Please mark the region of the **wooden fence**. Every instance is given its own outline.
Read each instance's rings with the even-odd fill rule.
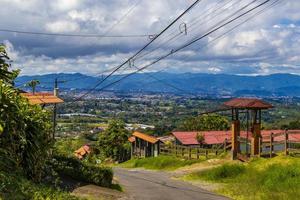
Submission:
[[[300,132],[286,131],[282,131],[284,132],[273,134],[275,133],[272,133],[268,136],[262,137],[259,142],[260,146],[260,156],[267,156],[272,157],[276,153],[284,153],[285,155],[289,155],[290,153],[299,154],[300,154],[300,140],[295,140],[294,135],[300,135]]]
[[[207,158],[216,156],[225,151],[227,146],[226,142],[222,143],[224,144],[220,144],[216,146],[213,148],[205,148],[198,146],[193,146],[173,145],[160,145],[160,154],[163,155],[167,155],[174,156],[182,158],[191,160],[192,159],[199,159],[202,157],[203,157]]]

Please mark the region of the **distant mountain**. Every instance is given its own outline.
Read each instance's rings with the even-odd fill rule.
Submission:
[[[133,75],[114,85],[106,89],[110,90],[126,92],[149,92],[168,93],[187,94],[191,93],[196,94],[225,95],[248,96],[300,96],[300,76],[289,74],[275,74],[264,76],[246,76],[222,74],[182,73],[184,74],[160,73],[144,73]],[[91,88],[103,78],[99,77],[96,77],[84,75],[79,73],[71,74],[62,74],[52,74],[33,76],[22,76],[17,79],[16,84],[18,86],[22,85],[27,82],[34,79],[40,80],[41,84],[39,89],[49,90],[53,88],[55,77],[60,81],[66,81],[58,84],[61,89],[79,89],[83,90]],[[114,75],[102,85],[97,88],[100,88],[122,77],[122,75]]]

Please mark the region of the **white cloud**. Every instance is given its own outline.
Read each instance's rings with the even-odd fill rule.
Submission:
[[[216,42],[209,43],[230,27],[224,28],[169,58],[158,63],[146,70],[159,70],[164,67],[169,67],[168,70],[177,72],[182,71],[218,73],[253,73],[298,72],[300,46],[298,45],[300,40],[299,28],[300,12],[300,1],[287,0],[262,15],[258,16]],[[148,42],[149,38],[73,38],[38,36],[31,36],[19,34],[0,34],[0,42],[6,41],[11,56],[14,60],[15,65],[24,67],[23,74],[33,73],[68,72],[96,73],[102,69],[113,67],[123,61]],[[86,1],[78,0],[60,0],[46,1],[30,0],[26,1],[18,0],[1,0],[6,6],[0,7],[0,18],[1,28],[16,29],[26,31],[61,33],[74,33],[103,34],[127,12],[136,1],[128,0],[121,1],[117,0],[105,1],[90,0]],[[153,50],[162,44],[153,54],[146,56],[144,60],[137,60],[136,65],[142,66],[201,35],[211,26],[221,20],[220,16],[229,15],[231,11],[246,3],[245,1],[236,1],[232,2],[233,7],[226,5],[231,9],[219,10],[221,14],[212,19],[206,18],[203,24],[199,25],[203,18],[199,18],[207,8],[215,9],[218,5],[218,0],[203,1],[186,16],[176,24],[157,41],[152,44],[146,51]],[[115,35],[122,34],[149,34],[158,33],[191,3],[190,1],[156,0],[142,2],[126,17],[109,33]],[[201,21],[195,26],[188,29],[188,36],[179,37],[163,45],[173,31],[176,35],[179,31],[178,25],[183,22],[190,24],[195,17]]]
[[[80,29],[79,25],[75,22],[65,21],[58,21],[54,22],[48,23],[45,25],[46,30],[50,31],[51,32],[58,33],[71,32],[75,32],[80,30]]]

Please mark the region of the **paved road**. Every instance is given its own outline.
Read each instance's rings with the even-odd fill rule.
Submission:
[[[229,198],[218,195],[200,188],[192,185],[183,181],[175,180],[171,179],[170,174],[162,172],[139,170],[131,170],[116,168],[114,170],[115,175],[118,180],[130,197],[130,199],[139,200],[224,200]]]

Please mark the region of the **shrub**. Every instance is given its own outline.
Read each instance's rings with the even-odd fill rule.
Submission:
[[[50,187],[46,185],[40,184],[36,184],[30,181],[25,178],[20,174],[14,173],[16,174],[10,174],[2,172],[0,172],[0,177],[1,181],[0,186],[0,199],[4,199],[11,200],[9,199],[20,200],[28,199],[39,200],[66,200],[64,199],[73,200],[77,200],[78,198],[74,196],[69,195],[68,193],[55,188]]]
[[[53,161],[51,163],[56,171],[62,175],[66,175],[74,179],[86,182],[95,184],[99,186],[107,187],[111,187],[112,185],[113,173],[111,169],[112,168],[97,166],[85,163],[83,163],[79,160],[75,158],[71,157],[59,156],[57,155],[53,157]]]
[[[147,169],[166,170],[174,170],[180,167],[181,167],[193,164],[197,162],[199,162],[199,160],[185,160],[170,156],[160,156],[156,157],[147,158],[139,159],[133,159],[122,164],[122,166],[130,168],[135,168],[142,167]]]

